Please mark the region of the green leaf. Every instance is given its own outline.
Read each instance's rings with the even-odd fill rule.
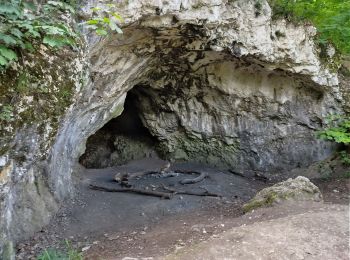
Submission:
[[[109,33],[105,30],[101,28],[100,28],[96,30],[96,34],[100,36],[104,36],[108,34]]]
[[[49,9],[51,8],[47,6],[50,6],[55,7],[61,10],[70,11],[68,12],[74,13],[75,13],[75,12],[74,8],[70,5],[66,3],[59,1],[48,1],[46,5],[47,9]]]
[[[62,46],[66,45],[62,39],[50,36],[45,36],[43,39],[43,43],[49,46],[54,48],[58,47],[62,47]]]
[[[93,19],[86,21],[86,24],[90,25],[94,25],[99,23],[100,21],[97,19]]]
[[[48,25],[44,25],[40,26],[36,26],[35,28],[42,29],[45,34],[52,35],[64,35],[65,33],[66,32],[62,29],[56,26]]]
[[[117,26],[115,22],[111,20],[109,23],[109,26],[112,31],[117,31],[118,26]]]
[[[10,45],[16,45],[17,43],[16,37],[15,39],[13,36],[1,33],[0,34],[0,40],[2,40],[5,44]]]
[[[123,22],[124,22],[124,20],[118,13],[114,12],[113,11],[112,16],[115,17],[118,21]]]
[[[97,26],[95,25],[87,25],[86,27],[89,29],[95,30],[100,27]]]
[[[122,34],[123,34],[123,30],[122,32],[121,28],[117,27],[116,29],[117,33]]]
[[[24,8],[32,11],[36,11],[36,7],[33,3],[23,2],[23,4]]]
[[[29,42],[25,42],[24,44],[24,48],[32,52],[33,50],[34,52],[34,48],[33,45]]]
[[[0,54],[8,60],[8,61],[17,60],[17,54],[12,50],[3,46],[0,46]]]
[[[0,56],[0,64],[1,66],[5,66],[8,65],[8,62],[6,58],[1,55]]]
[[[96,12],[101,11],[99,10],[103,10],[99,7],[98,7],[91,8],[91,11]]]
[[[5,14],[17,14],[15,15],[20,16],[21,12],[20,12],[19,8],[15,8],[17,7],[10,4],[0,4],[0,13]]]
[[[110,19],[108,17],[104,17],[102,21],[107,24],[111,23],[110,22]]]
[[[18,38],[22,38],[23,34],[20,30],[16,28],[12,28],[10,31],[12,35],[16,36]]]
[[[114,4],[106,4],[107,7],[111,8],[115,8],[117,6]]]

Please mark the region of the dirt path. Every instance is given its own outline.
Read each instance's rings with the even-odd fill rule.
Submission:
[[[306,212],[275,219],[261,221],[251,224],[246,224],[230,229],[203,242],[198,243],[179,249],[165,257],[159,257],[159,259],[175,260],[200,259],[295,259],[339,259],[348,260],[350,256],[349,245],[349,207],[342,205],[324,205],[315,207],[314,205],[303,205]],[[258,211],[248,215],[248,218],[255,218],[267,214],[273,214],[274,211],[285,211],[286,207],[278,207],[271,209]],[[287,205],[293,208],[300,207],[300,205]]]
[[[213,237],[222,237],[224,233],[244,225],[250,225],[255,222],[260,222],[279,219],[307,212],[311,209],[314,214],[323,213],[320,209],[320,204],[295,207],[288,207],[281,210],[267,209],[263,214],[243,215],[241,208],[242,204],[250,199],[259,190],[272,184],[252,177],[246,178],[200,165],[190,164],[177,164],[172,167],[180,169],[206,170],[210,176],[200,183],[179,186],[179,182],[185,176],[178,176],[170,178],[164,178],[155,175],[142,178],[136,185],[152,189],[163,184],[178,188],[199,190],[201,186],[212,192],[221,194],[224,198],[201,197],[182,195],[176,195],[172,200],[163,200],[159,198],[126,193],[108,193],[89,189],[87,184],[92,183],[100,185],[115,187],[116,184],[112,181],[114,174],[118,171],[156,170],[165,162],[157,160],[141,160],[122,167],[118,167],[95,170],[83,170],[79,176],[77,196],[72,200],[68,200],[57,215],[48,226],[38,233],[29,241],[23,241],[18,247],[17,259],[34,259],[44,248],[57,248],[63,251],[65,238],[70,240],[75,248],[83,251],[85,259],[97,260],[102,259],[121,259],[128,257],[140,259],[150,257],[162,259],[167,255],[173,256],[172,252],[179,250],[185,246],[189,248]],[[334,204],[349,204],[349,180],[340,179],[325,182],[319,181],[320,186],[326,202]],[[343,231],[348,227],[342,225]]]

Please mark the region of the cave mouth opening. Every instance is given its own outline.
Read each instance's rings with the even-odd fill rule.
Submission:
[[[138,103],[141,97],[140,86],[136,86],[128,92],[125,100],[123,112],[119,116],[108,121],[105,125],[87,139],[85,152],[80,158],[78,162],[86,168],[103,168],[120,165],[127,163],[130,161],[146,158],[157,158],[159,157],[156,149],[158,141],[143,124],[141,117],[140,109]]]

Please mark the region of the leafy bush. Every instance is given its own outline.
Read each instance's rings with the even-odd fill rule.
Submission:
[[[77,36],[69,27],[66,23],[59,19],[59,16],[66,13],[74,13],[74,9],[68,4],[63,1],[53,1],[49,0],[46,4],[40,5],[35,5],[29,1],[15,0],[0,0],[0,67],[6,67],[10,62],[18,59],[18,55],[24,51],[34,51],[36,46],[42,43],[50,47],[61,47],[65,45],[74,45]]]
[[[325,130],[318,132],[318,136],[323,139],[333,141],[337,143],[341,143],[346,145],[350,145],[350,117],[346,116],[336,115],[332,115],[327,118],[327,122],[328,126]]]
[[[323,139],[333,141],[337,143],[346,145],[349,149],[350,139],[350,117],[346,116],[334,115],[332,115],[327,118],[328,127],[325,130],[318,132],[318,136]],[[346,151],[341,151],[339,155],[340,155],[340,161],[345,165],[350,165],[350,154]]]
[[[337,50],[344,54],[350,54],[350,0],[269,0],[271,6],[275,17],[284,17],[290,20],[297,21],[309,20],[317,27],[318,33],[318,42],[323,46],[327,45],[330,41],[334,45]]]
[[[77,7],[77,0],[65,0],[57,1],[49,0],[44,4],[34,4],[28,0],[0,0],[0,68],[6,68],[11,61],[16,61],[21,53],[34,51],[36,46],[42,44],[54,48],[58,48],[67,45],[74,46],[76,43],[77,35],[60,16],[66,14],[74,14],[76,10],[71,6]],[[113,4],[101,4],[97,7],[92,8],[92,18],[84,22],[88,28],[94,30],[96,34],[103,36],[111,32],[123,33],[118,24],[124,20],[116,11],[116,6]]]

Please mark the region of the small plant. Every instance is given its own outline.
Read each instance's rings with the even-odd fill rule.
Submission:
[[[343,174],[343,178],[348,179],[350,178],[350,172],[347,172]]]
[[[65,242],[66,252],[61,252],[57,250],[51,249],[45,249],[37,258],[37,260],[83,260],[82,254],[72,247],[71,243],[67,240],[65,240]]]
[[[0,113],[0,121],[4,121],[9,122],[13,120],[13,107],[10,105],[5,105],[1,108]]]
[[[339,153],[341,162],[345,165],[350,166],[350,157],[349,153],[346,152],[346,151],[342,151]]]
[[[350,117],[346,116],[336,115],[332,115],[326,118],[328,127],[325,130],[318,132],[318,136],[323,139],[333,141],[340,144],[349,145],[350,143]]]
[[[61,252],[55,250],[49,249],[45,249],[37,258],[37,260],[61,260],[66,259],[66,255]]]
[[[262,7],[262,5],[261,0],[256,0],[255,5],[254,3],[255,12],[255,16],[257,17],[261,15]]]
[[[116,12],[116,8],[115,4],[102,4],[91,9],[92,13],[92,18],[83,23],[86,24],[88,29],[94,30],[97,35],[104,36],[108,34],[108,32],[116,32],[120,34],[123,33],[119,25],[122,21],[123,23],[123,18]]]

